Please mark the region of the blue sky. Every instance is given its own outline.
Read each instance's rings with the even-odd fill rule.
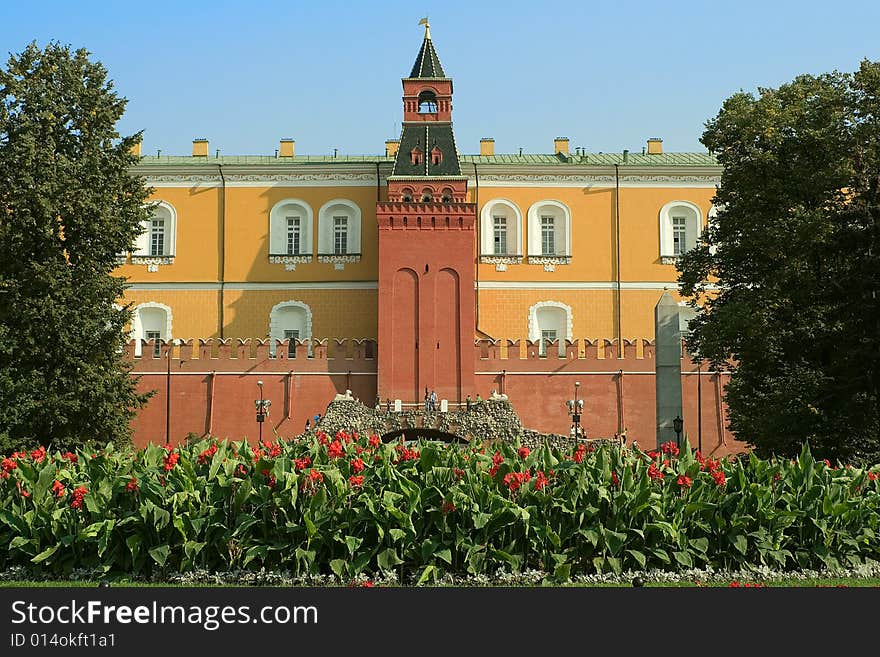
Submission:
[[[0,55],[19,52],[33,39],[41,46],[51,40],[87,49],[106,66],[120,93],[130,100],[119,131],[145,130],[144,153],[189,154],[193,137],[206,137],[221,154],[273,154],[280,137],[295,137],[298,154],[374,154],[384,152],[384,141],[399,135],[401,114],[401,78],[408,74],[423,38],[418,19],[428,14],[434,43],[447,74],[454,79],[454,119],[458,149],[464,153],[478,152],[480,137],[495,137],[497,152],[551,152],[554,136],[569,136],[572,146],[598,151],[640,150],[648,137],[663,137],[666,151],[704,151],[699,139],[703,126],[732,92],[782,84],[800,73],[855,70],[862,58],[880,59],[880,3],[858,1],[843,3],[738,0],[734,2],[522,1],[323,2],[200,0],[150,3],[43,0],[39,2],[0,1]]]

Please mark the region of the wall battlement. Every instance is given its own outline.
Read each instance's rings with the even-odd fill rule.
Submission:
[[[164,371],[168,366],[169,350],[173,370],[182,372],[191,371],[243,371],[255,369],[283,372],[293,371],[343,373],[352,371],[376,373],[376,341],[370,339],[354,340],[293,340],[295,357],[289,355],[289,340],[276,340],[274,357],[269,339],[209,339],[180,339],[174,345],[159,339],[158,356],[154,340],[131,340],[124,348],[125,357],[134,364],[134,369],[143,372]]]

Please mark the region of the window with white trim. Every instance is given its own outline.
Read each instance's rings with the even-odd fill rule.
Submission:
[[[333,253],[337,255],[347,254],[348,234],[348,218],[345,216],[334,216],[334,246]]]
[[[299,199],[284,199],[273,206],[269,214],[269,256],[270,262],[279,263],[307,263],[311,261],[312,253],[312,231],[313,213],[310,205]]]
[[[301,218],[298,216],[289,216],[286,218],[287,224],[287,255],[299,255],[301,246]]]
[[[557,264],[568,264],[571,258],[572,228],[571,213],[567,205],[558,201],[548,199],[534,204],[528,210],[528,251],[529,261],[545,265],[545,268]]]
[[[662,207],[659,215],[660,241],[660,259],[662,264],[674,264],[679,257],[696,246],[699,240],[702,229],[702,211],[697,205],[688,201],[672,201]]]
[[[270,356],[275,358],[277,349],[277,342],[281,340],[295,340],[308,341],[308,356],[312,355],[311,335],[312,323],[312,315],[310,307],[305,303],[298,301],[285,301],[274,306],[270,312],[269,321]],[[296,344],[288,344],[286,355],[290,358],[296,358]]]
[[[155,218],[151,220],[150,245],[150,256],[161,256],[166,255],[165,248],[165,220]]]
[[[547,348],[549,344],[557,339],[557,330],[553,329],[541,329],[541,341],[539,347],[539,355],[546,358],[547,352]]]
[[[482,207],[480,218],[480,256],[497,265],[501,262],[508,264],[517,264],[521,262],[522,252],[522,215],[520,210],[513,202],[506,199],[491,199]]]
[[[140,258],[164,258],[171,259],[175,255],[176,237],[176,210],[165,201],[161,201],[150,207],[150,217],[141,224],[141,233],[136,239],[132,247],[132,255],[136,261]]]
[[[687,219],[683,216],[672,216],[672,223],[673,245],[673,255],[677,256],[681,255],[687,251],[686,232]]]
[[[284,339],[288,341],[288,358],[296,358],[296,349],[295,340],[299,340],[300,333],[299,329],[284,329]]]
[[[344,262],[356,262],[360,259],[361,241],[361,211],[358,205],[346,199],[337,199],[327,203],[319,209],[318,247],[319,261]]]
[[[493,254],[498,255],[504,255],[508,253],[507,246],[507,216],[493,216],[494,233]]]
[[[546,256],[556,255],[556,245],[555,216],[541,216],[541,255]]]
[[[149,341],[154,339],[153,354],[153,358],[159,358],[161,355],[161,331],[146,330],[145,333],[145,340]]]

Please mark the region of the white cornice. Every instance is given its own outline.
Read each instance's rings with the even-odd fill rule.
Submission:
[[[378,281],[322,281],[320,282],[253,282],[228,282],[224,284],[223,289],[228,290],[293,290],[328,289],[355,290],[359,289],[372,290],[378,289]],[[134,282],[126,285],[126,290],[219,290],[221,286],[218,282]]]

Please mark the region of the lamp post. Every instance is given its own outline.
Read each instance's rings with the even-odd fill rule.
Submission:
[[[574,399],[567,400],[566,404],[568,408],[568,413],[575,428],[575,440],[579,437],[581,433],[580,425],[581,413],[583,409],[584,403],[583,399],[578,399],[578,390],[580,386],[580,382],[575,382],[575,392]]]
[[[257,413],[256,418],[259,428],[259,442],[262,443],[262,424],[269,413],[269,408],[271,404],[271,401],[263,398],[263,381],[261,380],[256,381],[260,391],[260,399],[255,401],[255,405]]]
[[[681,434],[683,426],[683,421],[681,417],[677,416],[673,421],[673,427],[676,434],[676,445],[679,449],[681,445]]]

